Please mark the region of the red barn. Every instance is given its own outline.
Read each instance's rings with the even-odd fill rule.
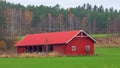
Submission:
[[[17,52],[20,53],[30,53],[34,52],[38,53],[39,52],[48,52],[55,51],[62,54],[69,55],[77,55],[90,54],[94,54],[94,43],[98,42],[97,41],[88,35],[85,31],[81,30],[75,30],[73,31],[57,32],[44,33],[36,34],[29,34],[27,35],[21,40],[16,44],[15,45],[17,48]]]

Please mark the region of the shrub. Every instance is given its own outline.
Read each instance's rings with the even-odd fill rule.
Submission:
[[[6,49],[6,45],[5,41],[1,40],[0,41],[0,50],[5,50]]]

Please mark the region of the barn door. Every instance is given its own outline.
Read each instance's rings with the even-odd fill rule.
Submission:
[[[90,54],[90,46],[88,45],[86,46],[85,47],[85,54]]]

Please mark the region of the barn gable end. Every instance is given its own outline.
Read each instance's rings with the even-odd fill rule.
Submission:
[[[73,39],[76,37],[87,37],[95,43],[99,43],[97,41],[85,32],[86,31],[81,30],[77,33],[69,40],[66,42],[68,43]]]
[[[73,35],[75,36],[71,38],[67,43],[68,43],[66,49],[66,54],[69,55],[79,55],[90,54],[94,54],[94,43],[98,42],[97,41],[89,36],[87,33],[82,30],[77,33],[75,34],[77,35]],[[86,50],[87,47],[89,50]],[[76,50],[73,50],[74,49]]]

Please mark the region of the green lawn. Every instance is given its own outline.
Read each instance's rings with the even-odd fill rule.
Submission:
[[[113,36],[113,34],[91,34],[90,36],[94,37],[95,38],[101,38]]]
[[[85,56],[69,57],[63,57],[47,58],[0,58],[0,68],[120,68],[120,48],[97,48],[96,47],[95,52],[100,54],[100,56]]]

